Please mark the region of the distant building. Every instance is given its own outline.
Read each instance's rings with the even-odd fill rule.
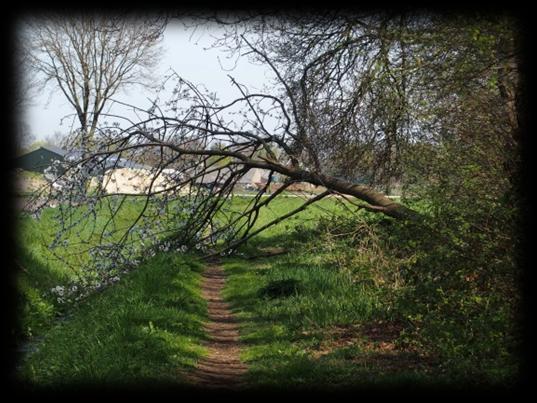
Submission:
[[[82,152],[78,150],[69,151],[50,145],[44,145],[35,150],[17,157],[14,161],[14,167],[23,169],[29,171],[44,173],[45,170],[52,165],[54,161],[68,161],[75,162],[82,157]],[[144,165],[122,158],[115,155],[108,156],[96,157],[91,161],[89,161],[84,165],[89,168],[92,175],[103,174],[106,170],[113,169],[127,168],[142,169],[148,169],[151,167]]]
[[[67,151],[54,146],[46,146],[42,146],[35,150],[17,157],[14,161],[14,168],[21,168],[28,171],[38,172],[43,173],[55,160],[64,161]]]
[[[269,171],[264,169],[256,168],[252,168],[238,180],[238,184],[246,189],[253,189],[251,190],[261,189],[268,181],[269,175]]]
[[[269,171],[264,169],[256,168],[251,168],[237,180],[237,185],[245,189],[259,189],[265,185],[268,181]],[[213,171],[195,180],[196,184],[211,188],[215,187],[218,188],[227,180],[230,174],[228,170],[222,170],[222,172]]]
[[[102,179],[102,187],[107,194],[148,194],[151,192],[165,192],[169,190],[173,190],[180,179],[180,174],[172,170],[168,169],[161,172],[151,171],[147,169],[126,167],[107,170]],[[190,185],[183,185],[180,189],[175,189],[181,194],[189,193]],[[96,178],[93,178],[93,184],[97,185]]]

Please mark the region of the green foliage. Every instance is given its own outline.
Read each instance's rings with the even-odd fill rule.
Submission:
[[[301,280],[301,292],[295,296],[260,305],[256,314],[270,323],[288,321],[296,325],[285,325],[287,337],[292,338],[289,329],[322,328],[338,323],[361,323],[368,317],[367,312],[375,317],[405,323],[405,329],[400,344],[434,358],[438,363],[438,375],[453,380],[480,382],[508,382],[517,376],[517,313],[520,295],[517,288],[516,245],[516,209],[507,205],[508,199],[483,198],[481,207],[466,205],[463,198],[444,200],[436,193],[437,200],[431,197],[408,203],[425,215],[421,223],[402,222],[367,212],[350,215],[321,216],[314,227],[295,226],[286,242],[296,256],[281,264],[271,262],[268,269],[259,270],[260,279],[249,281],[244,275],[244,287],[270,287],[273,283],[264,283],[270,278],[277,282],[286,279]],[[383,303],[369,305],[375,309],[364,311],[350,302],[361,293]],[[314,304],[310,311],[304,290],[313,284],[320,285],[314,292],[322,303]],[[461,176],[464,185],[474,190],[475,167],[463,167],[468,177]],[[482,211],[492,206],[495,210],[494,218]],[[288,301],[298,305],[296,312],[287,305]],[[330,288],[336,278],[341,281],[337,287]],[[280,269],[283,277],[274,276]],[[253,297],[248,302],[256,305]]]
[[[364,322],[373,317],[375,311],[380,307],[374,291],[359,284],[354,284],[349,276],[328,266],[321,266],[316,263],[316,256],[301,248],[297,242],[295,252],[292,256],[283,256],[260,260],[253,264],[249,261],[237,258],[226,260],[224,266],[229,277],[223,294],[231,303],[241,323],[241,338],[244,346],[243,359],[249,365],[248,380],[252,385],[287,387],[336,387],[342,384],[366,383],[374,377],[367,368],[355,365],[352,360],[359,352],[359,348],[349,351],[347,357],[338,357],[336,352],[325,359],[317,360],[311,355],[325,338],[324,332],[334,326],[347,325],[358,322]]]
[[[439,143],[417,144],[409,148],[405,156],[404,201],[411,204],[419,199],[419,208],[427,218],[418,226],[394,223],[389,234],[381,232],[383,238],[398,239],[397,248],[389,248],[396,258],[414,256],[414,263],[401,273],[405,285],[393,300],[394,311],[409,321],[408,341],[434,351],[440,358],[444,369],[460,376],[471,376],[477,381],[514,379],[517,369],[518,322],[516,312],[520,309],[519,269],[517,265],[519,248],[520,199],[518,177],[519,160],[516,128],[509,120],[508,100],[501,93],[500,86],[512,86],[515,81],[509,72],[497,70],[482,78],[482,83],[460,82],[453,90],[457,95],[459,108],[438,104]],[[477,22],[462,31],[464,42],[474,55],[493,59],[514,44],[508,20],[500,22]],[[470,70],[478,64],[471,59],[461,59],[461,71]]]
[[[82,305],[70,312],[71,316],[69,320],[59,322],[49,330],[36,352],[26,357],[22,364],[22,377],[34,383],[56,385],[83,383],[130,383],[137,381],[177,382],[181,379],[178,370],[188,371],[206,351],[200,346],[204,333],[201,325],[206,317],[206,302],[200,297],[199,288],[201,279],[200,272],[203,266],[190,257],[169,253],[157,256],[127,276],[118,284],[98,294],[93,295]]]
[[[514,314],[517,308],[516,272],[511,219],[516,216],[516,208],[508,208],[511,199],[483,199],[483,209],[495,207],[494,221],[482,209],[465,208],[460,198],[450,197],[447,202],[437,193],[429,196],[422,187],[420,200],[406,202],[425,215],[423,222],[411,224],[364,211],[354,212],[331,198],[270,229],[244,246],[240,252],[253,253],[265,246],[282,246],[293,252],[287,255],[254,261],[238,258],[225,259],[225,267],[229,277],[224,296],[231,302],[240,320],[245,362],[249,365],[248,379],[254,384],[286,386],[381,384],[436,381],[455,382],[504,382],[516,376],[517,360],[515,353],[517,338]],[[68,280],[73,274],[58,261],[51,258],[43,239],[53,239],[48,212],[37,221],[22,219],[23,252],[19,258],[28,271],[20,279],[24,327],[27,335],[46,335],[45,340],[24,364],[24,377],[40,383],[75,382],[110,380],[128,382],[137,379],[172,380],[172,368],[191,368],[204,350],[196,346],[202,339],[201,323],[205,309],[198,292],[200,266],[176,255],[159,255],[109,289],[91,297],[78,307],[68,309],[58,304],[43,291]],[[384,364],[371,364],[383,359],[363,349],[366,337],[357,333],[351,344],[330,349],[318,358],[313,355],[332,337],[330,331],[342,326],[352,328],[377,320],[404,323],[403,333],[394,343],[435,360],[435,369],[431,372],[408,369],[395,372]],[[294,208],[301,201],[285,197],[263,210],[258,226]],[[470,189],[478,189],[472,178],[478,171],[474,166],[459,167],[468,176],[461,182]],[[73,315],[69,319],[54,326],[54,315],[65,310]],[[247,198],[234,198],[233,203],[248,203]],[[503,220],[500,232],[497,220]]]

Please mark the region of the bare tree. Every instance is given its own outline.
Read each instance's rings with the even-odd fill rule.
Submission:
[[[95,151],[67,165],[50,194],[62,205],[59,216],[63,229],[55,242],[59,243],[82,222],[105,210],[111,217],[92,228],[103,241],[100,246],[91,248],[92,253],[105,255],[108,264],[127,261],[140,254],[140,242],[153,248],[205,249],[209,253],[233,251],[253,236],[330,195],[339,195],[357,209],[365,209],[399,219],[418,220],[419,214],[386,196],[380,189],[400,174],[403,156],[423,145],[434,147],[448,137],[460,136],[453,123],[462,119],[460,109],[469,104],[468,90],[484,91],[475,102],[502,103],[502,93],[493,78],[504,61],[494,49],[498,41],[511,38],[509,29],[499,29],[493,24],[474,23],[487,31],[484,41],[473,41],[472,24],[439,20],[425,16],[413,17],[380,15],[372,16],[347,16],[332,14],[257,20],[248,19],[244,29],[233,23],[219,44],[240,55],[248,54],[271,68],[275,80],[267,91],[251,92],[236,79],[229,77],[237,92],[237,99],[221,105],[213,95],[175,74],[170,76],[166,85],[174,85],[173,96],[169,101],[145,111],[145,120],[110,127],[98,126],[99,146]],[[296,182],[304,182],[324,188],[320,193],[307,197],[302,205],[261,226],[257,222],[261,210]],[[136,193],[110,189],[111,172],[122,158],[139,162],[145,159],[154,162],[144,173],[146,180]],[[265,170],[268,180],[248,202],[240,207],[230,202],[241,178],[254,168]],[[138,214],[127,226],[119,227],[113,217],[119,216],[124,205],[132,199],[138,200]],[[80,193],[81,177],[99,171],[93,193]],[[489,113],[487,126],[509,126],[509,115]],[[277,176],[283,178],[281,186],[269,195],[267,191]],[[87,206],[83,214],[71,206]],[[486,107],[475,108],[485,114]],[[367,177],[358,183],[357,176]]]
[[[160,53],[157,46],[166,24],[165,20],[159,18],[129,19],[119,17],[88,15],[69,17],[52,15],[52,16],[34,18],[28,22],[27,27],[23,30],[27,51],[25,55],[27,63],[42,81],[43,85],[51,83],[59,89],[76,112],[85,144],[89,143],[92,139],[100,117],[106,104],[120,89],[136,84],[149,85],[151,69],[158,63]]]
[[[31,135],[29,126],[26,120],[25,111],[31,105],[36,93],[36,81],[30,71],[29,56],[24,50],[19,48],[15,53],[14,59],[16,66],[13,70],[16,76],[13,81],[17,83],[13,105],[15,116],[15,131],[17,152],[20,152],[30,144],[35,141],[35,136]]]

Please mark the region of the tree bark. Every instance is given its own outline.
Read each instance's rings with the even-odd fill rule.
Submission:
[[[414,221],[418,221],[421,217],[419,213],[401,204],[394,201],[382,193],[366,185],[358,184],[320,173],[310,171],[288,165],[283,165],[279,162],[267,159],[259,160],[254,160],[238,152],[222,150],[192,150],[176,146],[170,143],[159,142],[154,145],[164,145],[182,154],[203,155],[209,156],[214,155],[232,157],[238,161],[234,163],[247,166],[251,168],[259,168],[273,171],[294,180],[324,187],[331,191],[354,197],[368,203],[369,210],[383,213],[391,217],[399,219],[406,219]],[[148,137],[151,141],[155,139]]]

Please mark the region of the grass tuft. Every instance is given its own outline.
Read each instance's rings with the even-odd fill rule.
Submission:
[[[87,302],[73,311],[69,320],[57,323],[46,335],[36,352],[25,357],[22,363],[22,378],[33,383],[58,385],[84,383],[130,383],[142,381],[182,382],[182,375],[192,369],[198,360],[206,353],[201,343],[205,336],[202,326],[207,317],[206,302],[201,296],[199,290],[203,265],[191,257],[170,253],[158,255],[127,276],[119,283],[89,298]]]

